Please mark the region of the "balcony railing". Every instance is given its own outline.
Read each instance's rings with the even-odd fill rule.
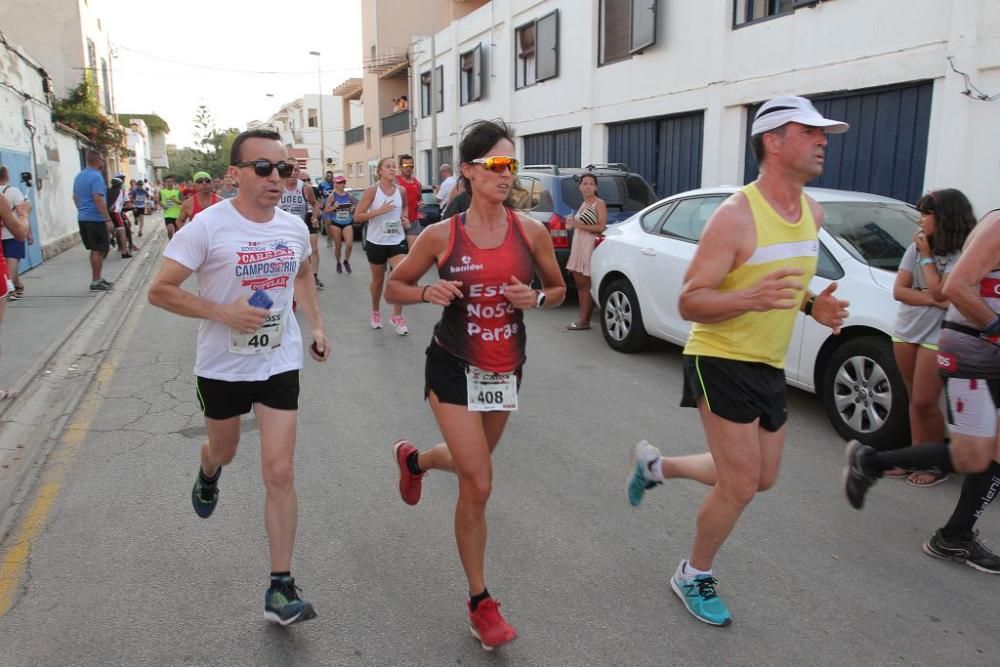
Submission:
[[[385,136],[407,132],[410,126],[410,113],[407,109],[403,111],[397,112],[381,118],[381,135]]]
[[[364,141],[364,125],[359,125],[345,131],[345,145],[350,145]]]

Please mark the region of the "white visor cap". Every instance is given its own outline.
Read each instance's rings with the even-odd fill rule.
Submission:
[[[807,126],[824,128],[825,132],[829,134],[840,134],[848,131],[849,125],[844,122],[825,118],[818,112],[810,100],[803,97],[793,96],[779,96],[764,103],[757,112],[753,120],[751,135],[755,136],[773,130],[791,122],[795,122]]]

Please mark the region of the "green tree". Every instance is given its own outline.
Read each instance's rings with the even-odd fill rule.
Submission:
[[[110,153],[127,156],[128,152],[125,141],[127,131],[118,122],[101,112],[97,96],[97,89],[92,80],[91,74],[87,72],[78,86],[71,91],[67,97],[56,101],[53,112],[53,119],[73,129],[87,137],[95,148],[106,155]]]

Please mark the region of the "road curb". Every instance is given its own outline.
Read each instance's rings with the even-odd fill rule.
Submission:
[[[59,350],[64,346],[66,342],[87,320],[110,293],[106,293],[101,297],[93,299],[93,303],[71,322],[53,341],[28,369],[21,374],[11,387],[16,393],[15,399],[0,402],[0,419],[21,400],[32,381],[37,378],[44,368],[48,366]],[[162,234],[157,232],[156,238],[151,239],[156,247],[146,252],[150,255],[150,262],[130,263],[118,279],[119,283],[123,282],[130,288],[134,281],[129,281],[136,273],[142,271],[139,267],[145,268],[148,264],[155,263],[154,254],[158,257],[161,244]],[[134,302],[134,295],[127,304],[131,306]]]
[[[49,422],[48,429],[44,428],[44,422],[37,424],[37,430],[43,432],[32,439],[32,443],[24,444],[23,451],[28,454],[21,461],[15,461],[10,479],[0,482],[0,544],[4,543],[12,534],[47,462],[50,458],[63,430],[78,408],[83,398],[94,383],[99,370],[116,343],[121,327],[127,320],[137,300],[144,294],[144,290],[132,288],[145,282],[157,265],[163,243],[162,232],[149,244],[148,261],[132,264],[123,271],[116,284],[128,290],[124,295],[124,302],[116,305],[105,305],[112,293],[107,293],[99,298],[66,328],[34,365],[19,378],[17,387],[24,387],[26,391],[5,407],[9,410],[12,405],[31,400],[41,393],[41,399],[58,398],[59,386],[48,387],[37,381],[43,368],[52,364],[68,341],[85,326],[87,322],[103,306],[113,314],[108,318],[107,329],[115,333],[110,339],[105,338],[90,359],[91,368],[68,389],[68,395],[59,406],[58,417]],[[74,380],[68,377],[60,383],[65,386]],[[45,396],[46,388],[52,396]],[[0,460],[6,464],[7,460],[0,456]],[[76,354],[77,359],[85,355]]]

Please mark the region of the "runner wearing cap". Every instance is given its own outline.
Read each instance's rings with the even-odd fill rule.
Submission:
[[[350,261],[353,244],[353,220],[352,215],[357,203],[353,197],[346,191],[346,177],[339,175],[334,178],[334,188],[327,198],[324,210],[324,218],[328,219],[327,232],[335,247],[335,254],[337,263],[336,268],[337,273],[352,272]],[[341,263],[342,249],[345,249],[343,262]]]
[[[923,551],[931,557],[958,562],[987,573],[1000,574],[1000,557],[980,541],[974,527],[977,520],[1000,492],[1000,329],[1000,212],[1000,208],[987,214],[970,232],[960,256],[945,281],[943,294],[951,303],[945,317],[938,342],[938,370],[945,377],[948,406],[950,443],[924,443],[916,447],[880,452],[853,440],[848,443],[843,478],[845,494],[853,508],[862,509],[868,489],[887,471],[894,467],[919,470],[933,469],[966,473],[959,499],[951,517],[923,546]]]
[[[194,174],[195,191],[193,195],[184,201],[180,209],[180,213],[176,223],[177,229],[179,229],[201,211],[224,199],[213,190],[213,178],[206,172],[200,171]]]
[[[832,295],[837,286],[832,281],[818,296],[808,291],[818,259],[817,231],[823,220],[823,208],[803,192],[803,186],[822,173],[827,133],[845,133],[848,124],[824,118],[806,98],[785,96],[767,101],[756,114],[752,127],[751,147],[760,166],[759,178],[728,198],[709,219],[684,281],[679,303],[680,314],[694,324],[684,352],[683,406],[698,408],[706,436],[709,453],[667,458],[645,440],[635,446],[627,492],[630,505],[639,505],[646,490],[670,478],[691,479],[712,487],[698,512],[694,544],[688,558],[681,560],[669,584],[693,616],[710,625],[729,625],[732,614],[718,595],[712,567],[715,556],[756,493],[771,488],[776,481],[784,442],[787,413],[784,361],[798,309],[839,333],[848,304]]]

